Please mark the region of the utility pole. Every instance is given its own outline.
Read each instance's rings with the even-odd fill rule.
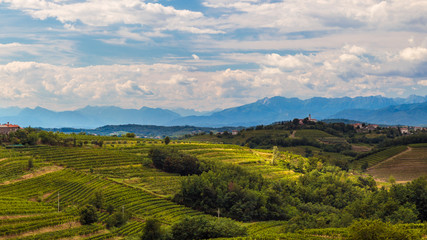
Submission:
[[[124,220],[124,204],[122,207],[122,216]]]
[[[60,202],[59,200],[60,194],[58,190],[58,212],[60,212]]]

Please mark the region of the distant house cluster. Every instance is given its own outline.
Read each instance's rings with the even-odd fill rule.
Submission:
[[[402,134],[409,134],[423,131],[427,131],[427,128],[421,127],[401,126],[403,127],[399,127],[401,135]],[[396,128],[398,127],[393,127]]]
[[[362,131],[371,131],[375,130],[380,126],[375,124],[370,124],[366,125],[361,123],[357,123],[353,124],[354,129]]]
[[[389,126],[385,128],[392,128],[399,129],[400,133],[404,135],[407,134],[424,131],[427,131],[427,128],[420,127],[402,126]],[[364,132],[376,130],[379,126],[380,125],[372,124],[368,124],[357,123],[353,124],[353,126],[357,131]]]
[[[5,124],[1,124],[0,127],[0,134],[8,134],[12,132],[14,132],[22,128],[18,125],[16,125],[10,124],[9,122]]]

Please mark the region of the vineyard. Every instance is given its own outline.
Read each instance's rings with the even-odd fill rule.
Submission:
[[[335,137],[323,131],[317,130],[310,130],[306,129],[304,130],[297,130],[295,134],[295,137],[308,138],[317,139],[322,138],[326,138]]]
[[[411,147],[406,151],[394,157],[380,163],[373,167],[368,170],[368,173],[375,177],[384,181],[388,180],[391,175],[396,181],[401,182],[405,182],[416,179],[416,178],[427,175],[427,147],[423,147],[422,145],[416,145],[415,147]]]
[[[365,169],[366,168],[371,167],[383,161],[400,153],[408,149],[407,148],[406,146],[395,146],[397,147],[392,147],[387,149],[370,155],[364,158],[362,158],[354,162],[352,168],[357,169],[361,169],[363,165]]]
[[[75,135],[77,146],[39,146],[17,149],[0,148],[0,239],[139,239],[147,219],[154,218],[160,221],[162,226],[169,227],[187,217],[205,216],[205,213],[170,201],[178,191],[185,176],[174,173],[168,173],[154,168],[148,154],[151,146],[164,146],[161,140],[143,140]],[[270,149],[251,149],[244,146],[195,142],[173,141],[167,146],[207,162],[217,162],[239,166],[251,173],[259,174],[270,181],[294,180],[303,175],[302,171],[296,171],[286,167],[296,165],[306,166],[307,158],[288,152],[280,152],[276,157]],[[343,239],[347,236],[347,228],[308,229],[292,232],[288,231],[289,225],[287,221],[235,222],[241,226],[246,227],[248,236],[228,239],[324,239],[332,238]],[[103,209],[97,209],[98,222],[91,225],[82,225],[79,221],[79,209],[92,201],[101,191],[106,204],[116,210],[131,213],[131,217],[127,223],[121,226],[110,228],[106,228],[110,213]],[[366,162],[371,166],[381,161],[404,151],[407,147],[394,147],[359,160],[357,164]],[[317,134],[316,137],[338,142],[341,140],[323,132],[297,131],[297,137],[304,137],[304,134]],[[425,153],[425,146],[413,147],[412,155],[401,155],[406,159]],[[350,176],[341,175],[341,178],[356,180]],[[103,141],[102,147],[94,143]],[[273,164],[274,156],[278,163]]]

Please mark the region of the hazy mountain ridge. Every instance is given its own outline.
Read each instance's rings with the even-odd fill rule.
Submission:
[[[295,118],[304,118],[311,114],[312,118],[318,119],[339,118],[373,123],[395,125],[427,125],[427,102],[427,96],[417,96],[413,95],[406,98],[387,98],[382,96],[329,98],[317,97],[304,100],[296,98],[274,97],[261,99],[252,103],[215,112],[207,116],[200,116],[202,112],[197,116],[183,116],[171,110],[157,108],[143,107],[139,109],[127,109],[111,106],[89,106],[72,111],[55,112],[41,107],[20,109],[16,107],[0,108],[0,123],[10,122],[25,126],[52,128],[70,127],[77,128],[95,128],[106,125],[136,124],[143,125],[178,126],[218,127],[227,126],[252,126],[262,124],[269,124],[273,122],[291,120]],[[185,109],[185,113],[191,113],[192,109]]]
[[[355,109],[374,110],[406,103],[414,104],[427,101],[427,97],[413,96],[406,98],[387,98],[380,96],[371,96],[369,97],[358,97],[352,98],[348,97],[338,98],[328,98],[316,97],[305,100],[301,100],[297,98],[289,98],[279,97],[265,98],[252,103],[214,113],[210,116],[204,117],[199,117],[191,116],[177,119],[172,122],[176,125],[191,125],[216,127],[221,126],[251,126],[261,124],[269,124],[273,122],[291,120],[294,118],[306,118],[310,113],[312,117],[317,119],[338,118],[344,118],[335,114],[339,112],[350,109]],[[372,118],[368,119],[373,123],[376,123],[382,117],[378,115],[378,119]],[[412,125],[415,121],[410,121],[412,117],[407,117],[405,123]],[[347,119],[368,122],[367,120],[349,118]]]
[[[118,135],[122,134],[126,132],[131,132],[136,134],[137,136],[154,138],[155,137],[162,137],[168,136],[175,137],[182,136],[186,134],[190,134],[202,132],[221,132],[226,131],[230,132],[233,130],[239,130],[243,127],[232,127],[210,128],[203,127],[185,126],[163,126],[147,125],[127,124],[125,125],[108,125],[100,127],[93,129],[71,128],[43,128],[44,130],[57,132],[56,131],[68,133],[77,133],[84,132],[88,134],[107,135]]]
[[[379,124],[394,125],[427,126],[427,102],[424,103],[406,104],[391,106],[384,108],[376,110],[356,109],[352,109],[344,110],[332,116],[334,118],[342,118]]]

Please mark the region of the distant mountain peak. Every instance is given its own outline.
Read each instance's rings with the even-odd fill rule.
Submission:
[[[251,103],[210,113],[205,115],[194,116],[182,115],[172,110],[144,106],[139,109],[125,109],[115,106],[89,106],[73,111],[54,111],[38,106],[33,109],[27,108],[0,108],[0,122],[13,122],[22,126],[29,126],[53,128],[58,127],[94,128],[105,125],[136,124],[147,125],[180,126],[189,125],[204,127],[243,126],[251,126],[263,124],[269,124],[279,121],[287,121],[296,118],[305,118],[310,114],[318,120],[334,117],[356,120],[354,114],[360,115],[363,122],[379,123],[386,118],[403,124],[410,125],[421,123],[427,118],[427,114],[425,110],[427,104],[419,104],[427,101],[427,96],[412,95],[405,98],[389,98],[378,95],[377,96],[332,98],[316,97],[303,100],[296,98],[290,98],[278,96],[263,98]],[[335,115],[344,112],[353,114],[348,117],[337,116]],[[184,109],[183,111],[190,112]]]

